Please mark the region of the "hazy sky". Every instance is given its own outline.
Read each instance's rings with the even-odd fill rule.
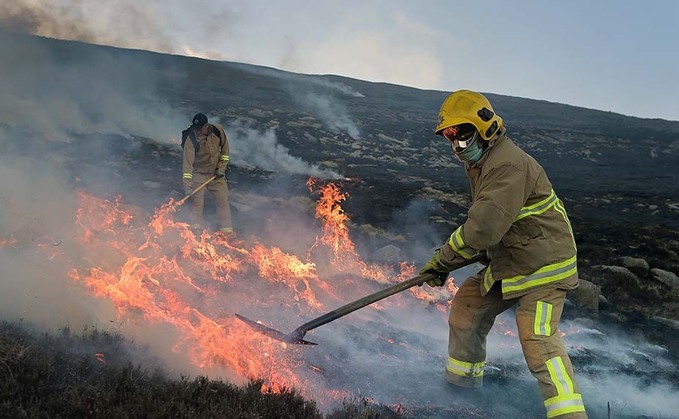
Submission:
[[[498,0],[466,1],[344,0],[340,1],[184,0],[13,0],[0,6],[0,23],[16,30],[50,36],[264,65],[302,73],[335,74],[373,81],[381,81],[429,89],[449,91],[465,88],[501,94],[547,100],[643,117],[679,120],[679,1],[576,0],[560,1]]]

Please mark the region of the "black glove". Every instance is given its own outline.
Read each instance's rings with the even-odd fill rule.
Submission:
[[[193,191],[191,187],[185,187],[184,190],[185,195],[190,195]]]
[[[216,179],[219,179],[225,177],[225,173],[226,172],[217,170],[215,173]]]

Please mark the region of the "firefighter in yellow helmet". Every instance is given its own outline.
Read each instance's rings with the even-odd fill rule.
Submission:
[[[442,286],[453,266],[461,259],[468,259],[481,250],[486,252],[490,262],[486,268],[463,283],[453,299],[449,319],[449,354],[445,374],[450,383],[465,387],[478,387],[482,385],[486,358],[486,338],[497,315],[514,306],[521,345],[529,369],[538,381],[548,418],[587,418],[585,407],[558,327],[563,309],[566,292],[578,286],[576,247],[571,225],[562,202],[557,196],[542,166],[508,138],[502,118],[496,114],[486,96],[466,89],[451,93],[441,106],[435,133],[442,136],[449,142],[456,157],[463,163],[471,184],[472,202],[465,222],[455,230],[419,272],[431,274],[430,286]]]
[[[230,157],[228,138],[222,126],[217,124],[210,124],[206,115],[199,113],[193,117],[191,126],[182,132],[183,164],[183,182],[184,190],[187,195],[191,193],[194,187],[199,186],[215,174],[216,179],[209,183],[207,187],[196,192],[191,201],[191,214],[192,226],[195,230],[203,227],[204,193],[206,189],[211,193],[214,199],[220,231],[230,236],[234,235],[228,196],[229,192],[226,180],[226,170]]]

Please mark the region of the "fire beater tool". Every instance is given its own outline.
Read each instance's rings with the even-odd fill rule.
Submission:
[[[213,176],[209,178],[203,183],[189,193],[180,200],[175,203],[177,207],[182,205],[197,192],[205,187],[211,182],[216,179],[216,175],[213,175]]]
[[[421,274],[405,281],[394,285],[349,303],[309,321],[303,324],[288,334],[279,331],[256,322],[236,313],[236,317],[250,326],[253,330],[280,341],[292,344],[311,345],[317,344],[303,339],[306,333],[311,330],[340,318],[357,310],[383,299],[411,288],[417,285],[421,285],[425,282],[433,277],[431,274]],[[454,270],[479,262],[486,261],[486,254],[483,252],[474,256],[470,259],[463,261],[454,268]]]

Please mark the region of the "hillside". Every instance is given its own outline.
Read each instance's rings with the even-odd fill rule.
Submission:
[[[53,40],[1,32],[0,147],[0,314],[5,321],[23,318],[47,328],[96,324],[146,344],[178,374],[185,372],[223,377],[241,384],[251,378],[296,386],[326,411],[346,397],[364,396],[411,417],[440,417],[469,408],[470,417],[497,417],[507,403],[513,406],[507,417],[534,413],[537,390],[522,361],[510,313],[499,319],[489,345],[491,368],[488,392],[475,396],[452,394],[439,377],[446,344],[445,314],[451,291],[414,290],[314,331],[312,339],[323,343],[312,351],[283,348],[253,339],[232,316],[237,311],[284,330],[405,277],[432,251],[464,218],[469,199],[468,181],[446,144],[432,133],[439,106],[448,93],[326,75],[304,75],[240,63],[219,62]],[[487,93],[507,125],[510,137],[542,163],[570,215],[579,248],[579,268],[587,295],[570,295],[564,330],[592,417],[605,417],[609,402],[620,418],[660,413],[669,418],[678,406],[671,396],[677,389],[679,345],[679,189],[676,166],[679,161],[679,121],[644,119],[543,101]],[[231,200],[239,243],[223,243],[208,233],[188,239],[182,226],[158,216],[160,206],[181,195],[179,133],[198,110],[224,125],[232,145]],[[314,212],[330,181],[345,195],[338,198],[354,248],[343,249],[352,259],[336,263],[338,255],[319,243],[324,220]],[[289,271],[272,272],[262,263],[277,256],[307,270],[300,278]],[[163,230],[148,223],[157,219],[168,221]],[[319,182],[314,190],[305,185],[310,176]],[[207,218],[214,222],[214,211],[208,206]]]

